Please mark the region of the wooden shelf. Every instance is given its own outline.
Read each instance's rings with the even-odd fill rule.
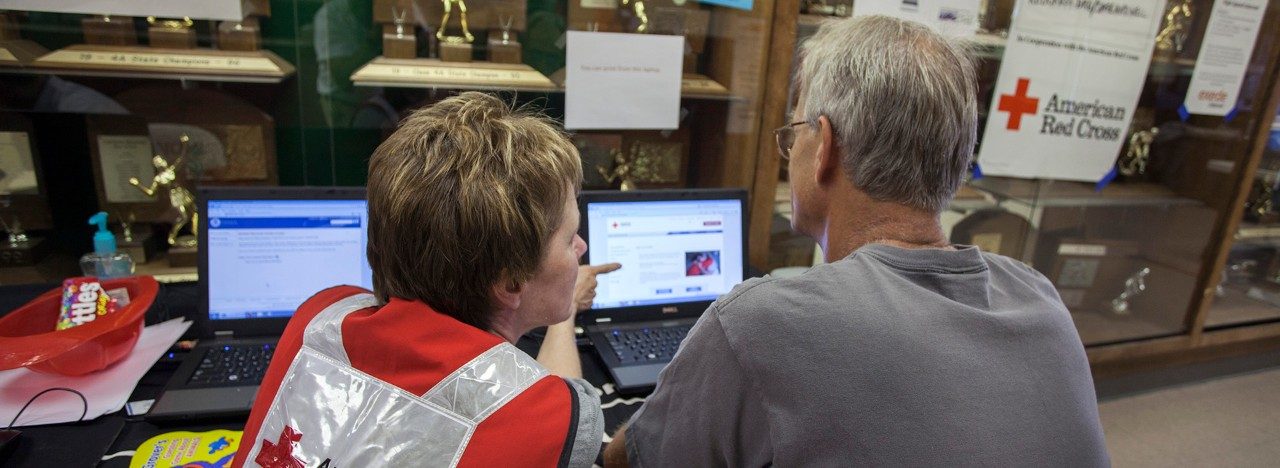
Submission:
[[[1198,201],[1177,195],[1168,187],[1158,184],[1142,182],[1118,182],[1108,185],[1101,191],[1095,191],[1095,184],[1083,182],[995,177],[988,177],[970,181],[969,185],[973,188],[990,194],[999,199],[1015,201],[1037,207],[1096,207],[1198,205]]]
[[[74,45],[41,56],[19,66],[5,66],[0,62],[0,72],[39,73],[79,76],[258,83],[278,83],[295,73],[295,68],[271,51],[227,51],[208,49],[166,49],[136,46],[114,46]]]
[[[1223,287],[1223,293],[1215,297],[1213,304],[1209,309],[1205,324],[1206,328],[1218,328],[1222,327],[1280,320],[1280,305],[1268,302],[1265,298],[1274,295],[1280,298],[1280,287],[1238,286]]]

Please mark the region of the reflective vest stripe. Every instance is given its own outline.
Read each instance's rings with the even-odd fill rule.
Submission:
[[[378,305],[371,294],[356,294],[337,301],[315,315],[304,330],[302,346],[289,367],[259,431],[260,439],[248,453],[246,464],[275,459],[276,451],[309,466],[327,459],[341,466],[369,466],[378,465],[457,466],[478,425],[549,373],[531,357],[505,341],[476,356],[419,397],[351,366],[342,338],[342,323],[350,313]],[[296,435],[297,440],[285,441],[285,434]],[[276,433],[281,439],[268,444]]]

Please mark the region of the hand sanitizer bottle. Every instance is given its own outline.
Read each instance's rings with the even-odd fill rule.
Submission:
[[[118,252],[115,237],[107,228],[107,212],[99,212],[88,219],[88,224],[97,225],[98,229],[93,238],[94,252],[86,254],[80,259],[80,265],[84,276],[94,276],[100,279],[106,279],[133,276],[135,265],[133,260],[127,253]]]

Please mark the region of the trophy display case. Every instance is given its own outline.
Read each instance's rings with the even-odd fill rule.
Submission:
[[[37,117],[19,133],[17,119],[0,121],[0,164],[20,164],[20,135],[29,135],[36,171],[57,168],[64,183],[0,194],[0,216],[30,243],[39,238],[63,258],[75,259],[89,249],[84,213],[107,211],[121,247],[139,262],[138,272],[175,280],[192,280],[190,227],[198,217],[187,201],[203,185],[365,185],[368,157],[408,113],[461,92],[480,89],[563,122],[572,90],[565,85],[569,31],[624,33],[643,38],[680,38],[683,52],[670,51],[679,73],[672,73],[675,124],[667,127],[626,126],[568,131],[583,156],[585,186],[596,189],[703,187],[752,187],[759,139],[765,99],[775,1],[705,2],[674,0],[573,0],[377,0],[373,1],[217,0],[209,2],[121,3],[116,11],[88,11],[93,5],[16,0],[0,11],[0,111]],[[0,284],[24,281],[57,281],[61,275],[8,275],[0,263]],[[0,193],[27,173],[5,167],[0,175]]]
[[[953,243],[971,245],[1025,262],[1053,282],[1077,327],[1095,369],[1114,369],[1267,338],[1280,345],[1280,215],[1276,187],[1280,185],[1280,125],[1273,129],[1280,92],[1280,36],[1280,1],[1260,1],[1246,9],[1257,14],[1231,16],[1230,6],[1204,0],[1152,2],[1160,10],[1151,17],[1150,60],[1130,102],[1108,135],[1092,134],[1112,142],[1105,152],[1080,143],[1072,155],[1111,161],[1106,176],[1088,180],[1064,174],[1015,175],[982,173],[999,161],[1032,158],[1074,143],[1008,146],[994,143],[992,126],[1016,128],[1010,110],[1025,104],[1022,128],[1051,134],[1059,129],[1050,121],[1058,95],[1034,84],[1045,82],[1033,76],[1017,89],[1001,88],[1003,75],[1029,66],[1005,61],[1029,59],[1016,49],[1010,30],[1019,28],[1015,0],[980,2],[976,28],[963,34],[976,61],[979,83],[979,140],[974,170],[941,219]],[[789,232],[790,198],[785,160],[763,156],[777,151],[763,141],[754,193],[777,193],[770,200],[753,199],[751,261],[766,269],[809,266],[814,260],[813,243]],[[794,60],[803,41],[838,13],[826,11],[831,2],[797,1],[779,8],[769,80],[774,91],[765,105],[765,128],[781,127],[792,120]],[[1206,91],[1203,82],[1225,60],[1239,62],[1240,87],[1233,93]],[[1084,67],[1071,76],[1116,72]],[[1083,118],[1096,122],[1111,116],[1100,110]],[[1254,20],[1256,35],[1235,37]],[[1024,33],[1036,17],[1030,16],[1021,23]],[[1070,132],[1082,125],[1077,118]]]

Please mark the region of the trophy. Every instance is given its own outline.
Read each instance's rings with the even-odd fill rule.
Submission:
[[[27,266],[32,265],[39,261],[49,251],[49,244],[42,239],[29,237],[23,229],[20,221],[16,217],[11,224],[0,217],[0,224],[7,233],[7,243],[0,245],[0,266]]]
[[[137,37],[131,17],[104,15],[100,15],[82,19],[81,23],[86,44],[113,46],[129,46],[137,44]]]
[[[1182,52],[1190,32],[1190,24],[1193,13],[1192,0],[1176,0],[1176,3],[1172,3],[1165,16],[1163,28],[1159,32],[1156,38],[1156,48],[1160,51],[1178,53]]]
[[[1266,224],[1274,223],[1280,220],[1280,213],[1275,212],[1275,182],[1266,178],[1260,178],[1252,184],[1251,192],[1245,204],[1245,218],[1250,221]]]
[[[611,184],[620,180],[620,190],[625,191],[637,189],[638,183],[659,184],[676,184],[680,183],[682,160],[682,145],[678,143],[664,144],[660,142],[634,142],[628,152],[617,149],[612,150],[614,166],[611,170],[599,165],[595,167],[605,181]]]
[[[439,43],[441,60],[448,62],[470,62],[472,58],[472,45],[474,38],[469,29],[467,18],[467,9],[465,0],[440,0],[443,4],[443,13],[440,25],[435,35]],[[459,22],[462,36],[445,34],[455,5],[458,10]]]
[[[198,230],[199,217],[195,198],[189,190],[180,183],[178,170],[182,165],[187,155],[189,137],[184,135],[180,138],[181,148],[180,154],[171,164],[158,154],[154,156],[153,161],[156,173],[148,185],[144,186],[137,178],[130,178],[129,183],[151,198],[161,191],[167,191],[170,204],[178,214],[167,237],[167,244],[172,247],[194,249],[196,245],[195,234]],[[179,236],[180,231],[189,226],[191,235]]]
[[[632,17],[631,22],[635,24],[633,32],[638,33],[644,33],[648,32],[649,26],[649,19],[647,15],[644,0],[620,0],[620,6],[624,9],[621,11],[626,11],[625,7],[630,6],[630,13]]]
[[[118,217],[121,231],[118,243],[118,249],[128,254],[138,264],[144,264],[155,255],[155,244],[152,240],[152,233],[148,224],[140,231],[134,231],[137,224],[136,214],[130,210],[124,217]]]
[[[1151,272],[1150,268],[1144,267],[1125,280],[1124,289],[1117,297],[1111,300],[1110,304],[1110,308],[1112,312],[1118,315],[1128,315],[1131,311],[1131,307],[1130,300],[1146,290],[1146,285],[1145,281]]]
[[[383,56],[390,58],[415,58],[417,49],[416,26],[406,24],[406,18],[410,10],[402,4],[392,5],[393,24],[384,25],[382,34],[383,46]]]
[[[151,16],[146,19],[149,25],[148,31],[149,43],[151,47],[176,49],[192,49],[196,47],[196,35],[193,28],[194,22],[190,17],[185,17],[180,20],[158,20],[155,16]]]
[[[497,63],[522,63],[522,48],[520,43],[513,37],[511,29],[515,18],[513,14],[504,16],[499,15],[499,25],[501,29],[500,37],[490,37],[488,44],[490,61]]]
[[[1150,129],[1134,132],[1130,137],[1127,151],[1117,164],[1119,173],[1124,176],[1129,177],[1145,174],[1150,157],[1150,147],[1159,132],[1158,127],[1151,127]]]

